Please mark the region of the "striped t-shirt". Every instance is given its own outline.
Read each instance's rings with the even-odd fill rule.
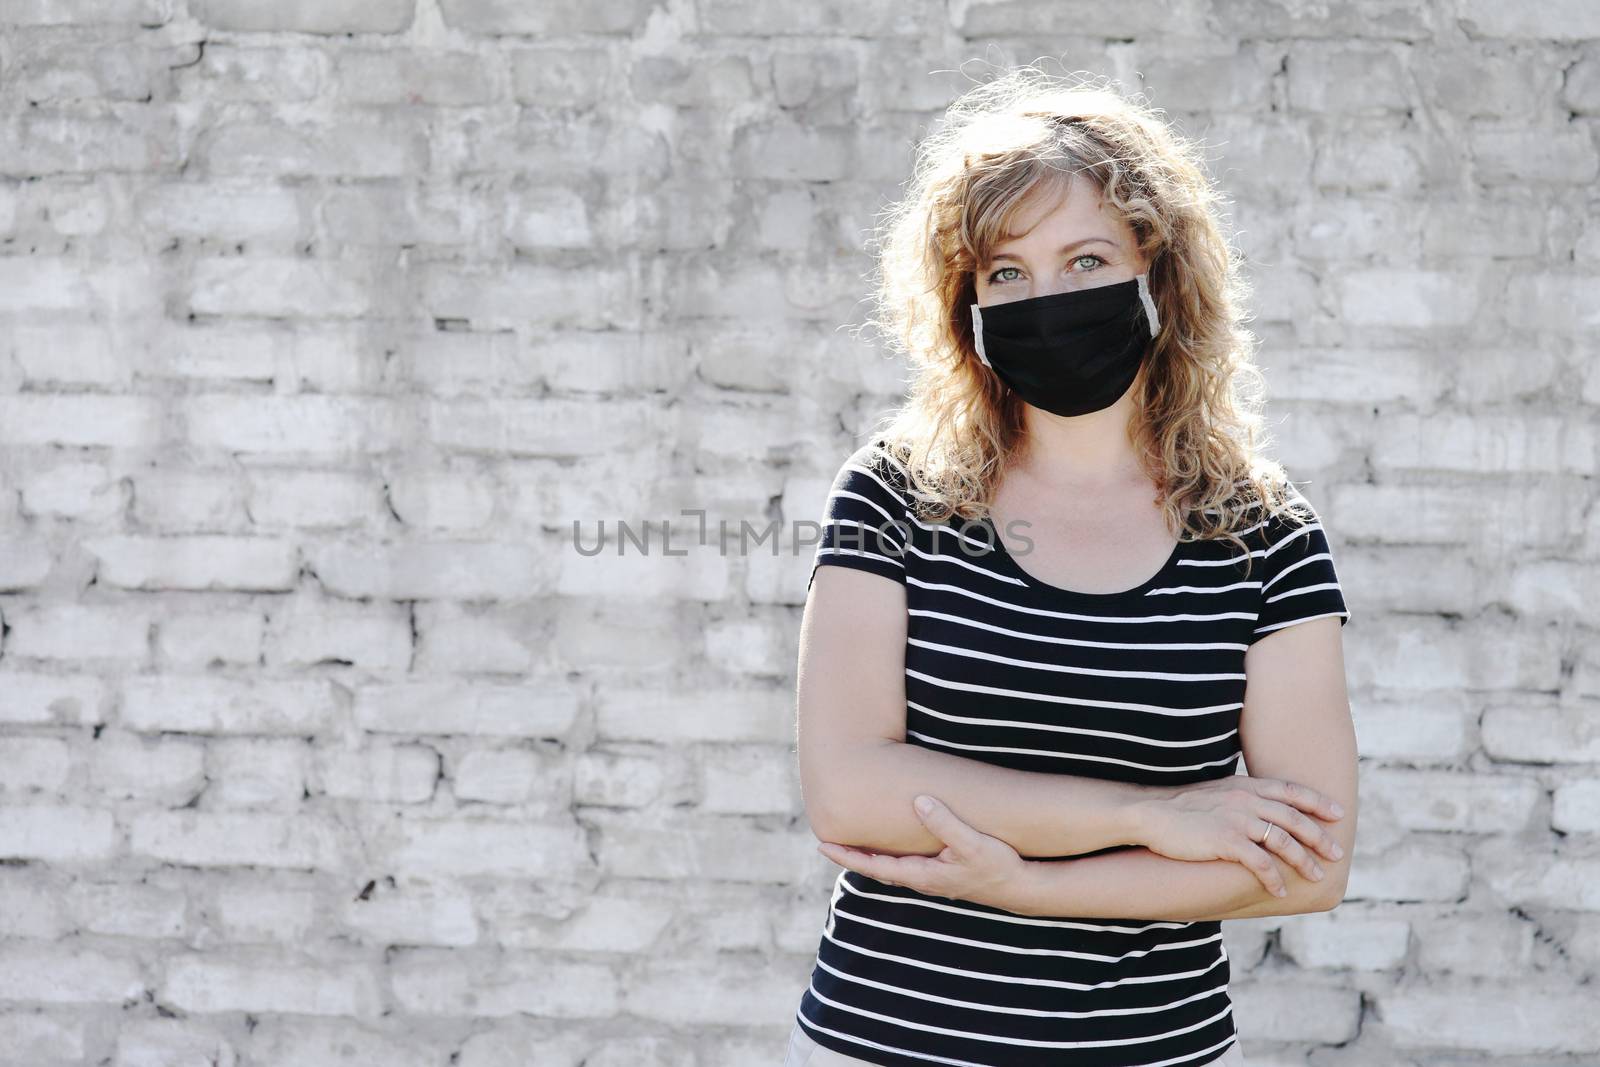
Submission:
[[[1231,775],[1237,770],[1246,648],[1263,635],[1304,620],[1348,615],[1321,522],[1298,524],[1277,515],[1239,530],[1255,562],[1245,579],[1242,554],[1229,541],[1182,541],[1157,573],[1135,588],[1107,595],[1067,590],[1036,581],[998,542],[992,522],[928,524],[912,516],[903,466],[874,449],[875,441],[858,449],[841,468],[830,490],[814,566],[849,565],[904,583],[909,611],[905,654],[906,742],[1002,766],[1151,784],[1185,784]],[[846,868],[836,879],[808,989],[802,995],[796,1020],[820,1046],[872,1063],[908,1067],[932,1064],[1187,1067],[1217,1060],[1236,1041],[1220,921],[1153,921],[1101,916],[1034,917],[882,883]]]

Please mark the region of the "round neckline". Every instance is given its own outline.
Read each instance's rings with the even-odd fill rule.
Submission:
[[[986,515],[980,521],[991,536],[993,549],[1002,567],[1029,588],[1056,597],[1093,601],[1108,601],[1142,595],[1157,585],[1177,563],[1186,542],[1180,538],[1158,570],[1136,586],[1124,590],[1109,592],[1093,592],[1070,589],[1046,582],[1025,571],[1007,549],[991,518]]]

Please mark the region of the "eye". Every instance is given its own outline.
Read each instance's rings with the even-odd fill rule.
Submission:
[[[1097,255],[1091,254],[1082,254],[1074,258],[1074,262],[1080,262],[1084,260],[1090,260],[1094,261],[1098,264],[1103,266],[1106,261]],[[1098,268],[1089,268],[1091,270]]]
[[[991,284],[996,284],[999,278],[999,275],[1007,271],[1014,271],[1018,269],[1014,267],[1002,267],[990,274],[988,281]]]

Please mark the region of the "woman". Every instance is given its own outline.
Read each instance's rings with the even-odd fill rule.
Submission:
[[[971,90],[921,148],[913,189],[886,223],[878,321],[915,370],[908,403],[840,468],[830,493],[800,635],[798,754],[807,815],[826,855],[840,864],[811,979],[797,1010],[787,1065],[1078,1064],[1102,1066],[1240,1064],[1221,919],[1330,910],[1342,899],[1355,830],[1356,754],[1342,664],[1341,627],[1349,618],[1321,522],[1279,465],[1261,455],[1258,377],[1240,321],[1244,290],[1196,152],[1144,106],[1099,86],[1057,83],[1027,67]]]

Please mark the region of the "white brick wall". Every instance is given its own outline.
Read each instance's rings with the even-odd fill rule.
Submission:
[[[812,852],[793,765],[793,664],[809,547],[745,555],[696,544],[687,508],[755,527],[814,518],[834,468],[900,388],[900,367],[835,328],[864,314],[863,231],[908,173],[910,143],[964,83],[951,69],[988,51],[1118,75],[1211,145],[1253,279],[1279,453],[1325,514],[1357,622],[1345,633],[1364,774],[1361,838],[1347,903],[1332,913],[1227,924],[1239,1020],[1252,1063],[1590,1062],[1600,1051],[1590,980],[1600,963],[1600,358],[1600,8],[1589,0],[1178,4],[708,0],[506,3],[495,0],[7,0],[0,21],[0,1064],[391,1064],[397,1067],[776,1063],[816,944],[831,866]],[[652,557],[581,556],[571,547],[572,521],[652,523]],[[659,554],[663,520],[684,557]]]

